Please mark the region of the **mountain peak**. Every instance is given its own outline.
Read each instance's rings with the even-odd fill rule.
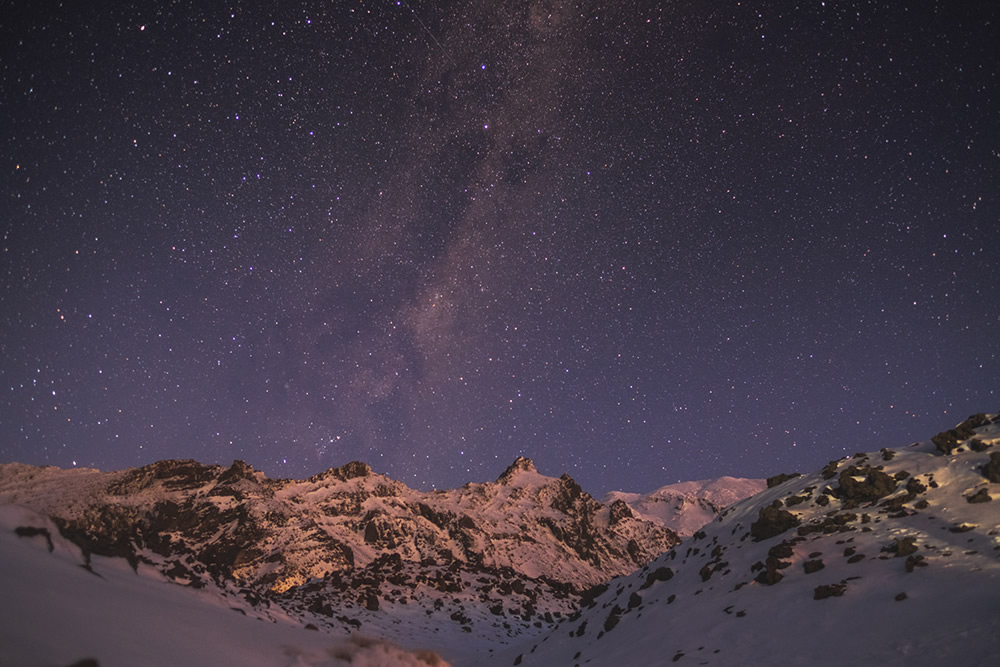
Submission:
[[[498,483],[508,483],[519,471],[533,472],[538,473],[531,459],[523,456],[518,456],[513,462],[499,477],[497,480]]]
[[[309,482],[316,482],[331,478],[341,481],[346,481],[350,479],[370,476],[373,472],[371,468],[367,463],[359,461],[353,461],[338,467],[333,467],[323,472],[309,478]]]

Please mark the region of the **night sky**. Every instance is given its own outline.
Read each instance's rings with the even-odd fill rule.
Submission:
[[[303,477],[355,459],[421,490],[494,479],[518,455],[530,456],[545,475],[570,474],[595,496],[616,488],[642,492],[680,480],[811,470],[846,454],[923,440],[974,413],[1000,409],[1000,142],[999,11],[995,2],[560,2],[556,1],[96,2],[43,3],[13,0],[0,8],[0,156],[3,174],[0,234],[0,461],[119,469],[174,457],[226,464],[239,457],[273,477]]]

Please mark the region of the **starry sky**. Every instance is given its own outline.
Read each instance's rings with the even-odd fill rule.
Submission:
[[[530,456],[545,475],[570,474],[595,496],[614,489],[646,491],[681,480],[814,469],[839,456],[925,439],[974,413],[1000,409],[1000,262],[998,12],[994,1],[607,2],[546,0],[241,2],[11,2],[0,14],[0,161],[0,461],[118,469],[175,457],[225,464],[240,458],[273,477],[303,477],[355,459],[419,489],[494,479],[518,455]]]

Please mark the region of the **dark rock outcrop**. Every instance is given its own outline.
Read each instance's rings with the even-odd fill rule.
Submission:
[[[538,472],[530,458],[518,456],[498,478],[496,482],[503,484],[509,483],[517,473],[522,471],[533,472]]]
[[[871,466],[858,467],[852,465],[841,472],[839,477],[840,495],[843,500],[855,503],[873,502],[890,494],[895,491],[897,482],[893,477]],[[859,476],[863,479],[855,479]]]
[[[820,600],[832,597],[839,597],[843,595],[846,589],[846,584],[840,583],[835,584],[821,585],[814,588],[814,600]]]
[[[954,428],[940,433],[932,437],[931,441],[942,454],[950,454],[961,442],[975,436],[975,429],[991,423],[985,414],[980,413],[971,416]]]
[[[982,468],[982,472],[989,482],[994,483],[1000,483],[1000,452],[992,452],[990,455],[990,459]]]
[[[984,486],[974,493],[967,496],[966,497],[967,502],[974,504],[990,502],[992,498],[986,488]]]
[[[634,518],[634,513],[630,506],[624,501],[620,499],[616,499],[610,506],[610,523],[614,525],[619,523],[625,519],[630,518]]]
[[[802,475],[799,473],[781,473],[766,479],[767,488],[772,488],[797,477]]]
[[[759,509],[758,519],[751,524],[750,533],[755,541],[760,541],[774,537],[800,524],[800,520],[792,513],[782,509],[777,504]]]

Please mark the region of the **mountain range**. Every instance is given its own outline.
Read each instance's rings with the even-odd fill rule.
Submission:
[[[647,494],[616,492],[597,502],[569,477],[542,476],[529,459],[519,458],[494,481],[444,491],[418,492],[356,461],[303,480],[272,480],[239,460],[228,467],[173,460],[118,472],[0,464],[0,588],[8,601],[0,605],[0,664],[68,665],[87,657],[99,664],[246,664],[250,665],[427,664],[801,664],[837,659],[927,665],[956,655],[973,665],[1000,654],[1000,514],[991,500],[1000,493],[999,427],[996,416],[976,415],[926,442],[839,459],[811,474],[779,474],[766,481],[729,478],[669,485]]]

